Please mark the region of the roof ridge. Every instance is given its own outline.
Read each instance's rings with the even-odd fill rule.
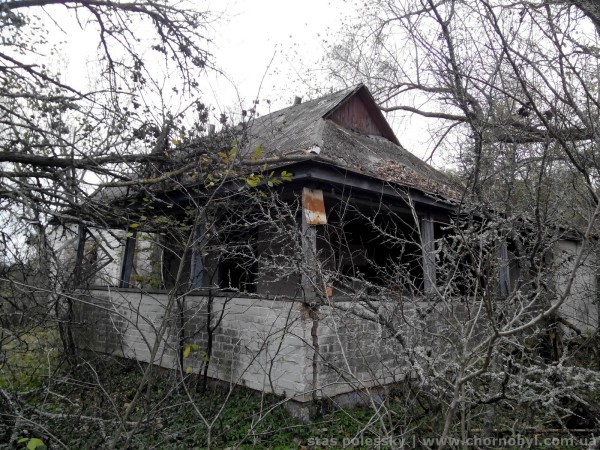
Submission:
[[[263,119],[273,114],[282,113],[294,108],[303,109],[308,106],[312,106],[316,103],[324,103],[328,100],[333,98],[347,91],[347,93],[334,105],[326,111],[323,115],[324,116],[337,107],[345,100],[354,93],[364,86],[366,86],[361,82],[352,86],[342,89],[304,101],[298,104],[286,106],[286,107],[272,111],[264,115],[257,117],[254,121]]]
[[[334,165],[385,181],[412,186],[425,192],[437,192],[448,197],[456,196],[450,179],[441,172],[424,161],[402,146],[364,83],[354,85],[308,101],[279,110],[259,118],[250,125],[248,132],[248,150],[260,144],[267,156],[286,155],[298,155],[316,153],[320,158],[327,159]],[[352,115],[354,106],[350,105],[348,111],[342,111],[339,117],[335,116],[337,108],[341,108],[354,97],[361,102],[370,118],[380,133],[369,134],[369,127],[354,129],[345,122],[346,115]]]

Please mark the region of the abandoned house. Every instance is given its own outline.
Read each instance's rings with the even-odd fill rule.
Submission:
[[[492,295],[499,300],[515,294],[521,276],[514,246],[499,233],[486,232],[487,241],[477,240],[487,261],[485,272],[473,270],[475,260],[460,256],[460,242],[451,238],[462,199],[462,188],[402,147],[367,88],[362,84],[309,101],[296,101],[293,106],[252,120],[235,153],[223,153],[224,166],[234,157],[249,161],[247,170],[231,181],[215,176],[209,187],[194,188],[193,174],[164,185],[150,197],[142,193],[127,203],[131,211],[129,229],[116,230],[100,246],[108,257],[85,289],[86,301],[76,305],[74,320],[79,347],[205,375],[209,378],[289,397],[301,405],[318,398],[345,398],[414,376],[416,357],[431,358],[450,316],[459,321],[470,306],[460,300],[468,297],[474,306],[480,295]],[[578,327],[597,326],[598,311],[589,299],[596,286],[595,267],[591,262],[582,268],[562,309]],[[553,239],[553,278],[547,277],[546,286],[549,293],[560,293],[579,243],[576,234],[559,231]],[[92,264],[99,264],[104,257],[95,246]],[[219,185],[220,196],[209,197],[213,184]],[[181,234],[169,234],[168,227],[179,228]]]

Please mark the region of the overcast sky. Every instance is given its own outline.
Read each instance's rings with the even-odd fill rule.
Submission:
[[[350,3],[342,0],[305,0],[300,2],[269,0],[240,0],[227,2],[223,18],[214,30],[215,42],[215,56],[217,63],[228,75],[232,83],[219,80],[218,87],[227,90],[226,94],[221,90],[215,100],[224,106],[239,94],[242,101],[249,102],[256,98],[269,98],[277,108],[286,106],[292,102],[295,95],[307,93],[306,78],[307,70],[314,74],[319,72],[319,64],[326,51],[322,41],[337,31],[342,17],[349,14],[348,7]]]
[[[232,0],[227,3],[218,3],[226,12],[215,28],[215,55],[218,65],[223,68],[230,78],[230,82],[212,76],[206,94],[211,95],[215,106],[223,108],[240,103],[241,108],[249,108],[255,98],[270,100],[273,111],[290,105],[297,94],[306,99],[306,93],[318,87],[325,91],[331,88],[336,88],[324,69],[322,60],[326,57],[327,47],[324,41],[333,42],[340,29],[343,18],[352,18],[356,13],[357,2],[350,0],[305,0],[301,2],[266,0]],[[388,117],[401,143],[419,157],[424,158],[428,152],[426,123],[422,118],[414,117],[394,120]],[[257,109],[261,114],[269,113],[268,105],[261,101]]]
[[[299,2],[276,0],[224,0],[201,4],[214,14],[215,20],[211,23],[208,33],[212,40],[211,47],[215,64],[226,76],[210,73],[201,80],[202,100],[214,108],[214,117],[218,117],[221,112],[251,108],[254,99],[259,99],[258,112],[262,114],[289,106],[297,94],[306,99],[308,92],[318,87],[324,91],[340,87],[327,77],[323,67],[327,49],[326,40],[333,42],[343,19],[355,15],[355,0],[306,0]],[[86,80],[94,77],[95,64],[92,43],[97,43],[97,35],[92,34],[92,30],[80,30],[72,20],[61,32],[56,32],[56,39],[64,40],[63,48],[65,70],[71,78]],[[419,157],[426,156],[424,121],[414,118],[410,120],[390,121],[401,143]],[[170,97],[170,101],[177,101],[177,97]]]
[[[322,60],[326,50],[323,45],[323,40],[337,31],[342,17],[351,13],[352,0],[304,0],[300,2],[269,0],[227,0],[197,3],[199,7],[211,12],[212,16],[207,33],[212,40],[210,47],[214,64],[224,72],[225,76],[209,72],[206,78],[200,81],[205,101],[218,108],[229,108],[233,106],[249,106],[254,98],[271,99],[273,107],[284,107],[291,103],[295,95],[306,93],[308,88],[304,83],[307,70],[314,74],[319,71],[318,63]],[[97,39],[95,27],[81,28],[62,6],[46,10],[53,19],[46,19],[52,42],[61,42],[62,58],[58,63],[72,83],[78,83],[93,77]],[[85,19],[79,23],[85,25]],[[55,26],[60,23],[61,29]]]

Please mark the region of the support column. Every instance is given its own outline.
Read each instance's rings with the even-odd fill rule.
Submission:
[[[318,189],[303,188],[302,203],[302,245],[303,261],[305,269],[302,273],[302,288],[306,299],[314,300],[317,296],[317,292],[315,288],[318,279],[317,254],[317,232],[316,225],[327,224],[323,196],[323,192]]]
[[[133,270],[133,265],[135,253],[136,242],[136,238],[137,232],[133,231],[131,236],[127,237],[125,247],[122,267],[121,272],[121,278],[119,284],[119,288],[131,287],[130,283]]]
[[[77,247],[76,256],[74,275],[74,283],[75,287],[79,287],[83,280],[83,268],[85,252],[86,235],[87,233],[86,227],[82,224],[78,224],[78,243]]]
[[[191,289],[195,289],[204,287],[204,273],[203,254],[206,242],[205,236],[206,228],[204,223],[199,223],[194,231],[193,243],[191,251],[191,270],[190,285]]]
[[[317,225],[322,225],[327,223],[323,194],[322,190],[316,189],[303,188],[302,203],[302,248],[304,269],[302,273],[302,285],[305,301],[310,304],[307,308],[309,312],[309,316],[312,320],[311,334],[313,350],[312,367],[312,388],[314,401],[319,401],[322,396],[320,382],[320,374],[321,362],[319,336],[320,304],[317,300],[319,296],[319,289],[315,287],[322,283],[318,270],[317,249]],[[326,291],[323,295],[330,295]]]
[[[422,253],[422,260],[424,280],[424,291],[427,293],[433,291],[436,285],[436,272],[435,253],[434,230],[433,220],[430,214],[426,214],[421,220],[420,226]]]
[[[498,252],[499,266],[498,270],[499,272],[499,287],[500,295],[504,297],[508,296],[510,289],[510,278],[509,263],[507,247],[506,241],[502,240],[498,248]]]
[[[304,201],[303,202],[302,225],[301,231],[303,263],[306,269],[302,271],[302,279],[301,283],[305,298],[312,300],[316,297],[316,293],[314,286],[316,276],[316,272],[315,268],[317,248],[316,235],[316,226],[308,223],[305,210]]]

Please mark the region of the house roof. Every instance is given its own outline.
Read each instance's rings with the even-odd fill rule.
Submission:
[[[460,187],[447,177],[402,147],[368,90],[363,83],[325,96],[283,109],[255,119],[248,127],[246,153],[260,147],[267,159],[284,161],[279,166],[285,165],[286,160],[304,155],[308,158],[388,182],[419,189],[425,192],[437,194],[450,199],[460,198]]]
[[[413,188],[446,200],[460,200],[462,189],[448,177],[403,148],[365,85],[358,85],[255,118],[246,125],[241,142],[245,142],[238,154],[242,158],[254,160],[256,166],[264,167],[268,170],[285,167],[300,161],[327,165],[363,176],[386,182],[393,186]],[[101,188],[93,197],[98,200],[109,201],[127,198],[139,192],[139,186],[134,183],[130,186]],[[183,173],[177,183],[166,182],[147,186],[154,192],[180,188],[182,184],[191,185],[198,182],[195,173]],[[172,153],[172,158],[178,164],[190,162],[196,146],[190,145]],[[257,148],[261,148],[260,157],[256,158]]]

